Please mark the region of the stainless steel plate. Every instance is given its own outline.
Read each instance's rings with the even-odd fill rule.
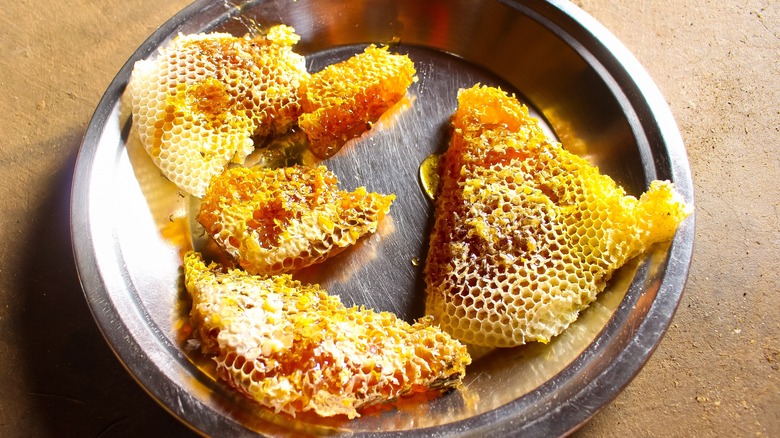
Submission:
[[[694,220],[689,217],[670,244],[662,245],[618,271],[600,297],[569,330],[548,344],[492,351],[477,350],[462,389],[426,403],[407,403],[351,421],[303,416],[294,419],[263,410],[215,380],[210,364],[189,348],[186,320],[187,302],[181,284],[181,252],[201,242],[191,222],[191,204],[158,172],[136,139],[122,97],[134,62],[152,56],[176,34],[218,30],[240,35],[259,26],[281,23],[292,25],[303,38],[297,48],[313,70],[360,51],[368,43],[387,43],[414,59],[419,77],[408,96],[367,133],[324,163],[338,175],[345,189],[365,185],[371,190],[394,193],[399,197],[377,234],[321,266],[298,274],[302,280],[319,282],[346,302],[392,311],[409,320],[423,315],[422,265],[433,208],[418,185],[418,166],[427,155],[447,147],[449,116],[455,109],[457,89],[479,83],[497,85],[518,94],[535,112],[551,134],[571,150],[587,157],[634,195],[642,193],[652,179],[670,179],[692,205],[693,187],[684,147],[671,113],[654,84],[630,53],[598,23],[570,3],[559,1],[435,1],[399,0],[352,2],[329,0],[279,0],[230,3],[196,1],[149,37],[122,69],[100,103],[85,137],[75,172],[71,221],[75,255],[86,298],[105,337],[133,376],[161,405],[194,429],[208,435],[253,435],[345,434],[442,436],[452,434],[498,436],[517,433],[560,435],[574,430],[618,394],[644,364],[667,328],[682,293],[692,253]]]

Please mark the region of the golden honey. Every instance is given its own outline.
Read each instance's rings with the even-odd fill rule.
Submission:
[[[441,186],[436,202],[435,220],[426,267],[427,298],[426,309],[447,332],[463,342],[490,347],[510,347],[535,341],[546,342],[566,329],[603,289],[613,272],[627,261],[647,250],[653,243],[671,239],[678,225],[691,211],[670,183],[655,180],[639,199],[628,195],[609,177],[583,159],[564,150],[560,144],[548,140],[538,123],[515,98],[496,88],[476,86],[459,92],[457,109],[452,119],[453,135],[443,161]]]
[[[434,153],[425,158],[421,164],[419,170],[419,174],[421,186],[426,196],[433,200],[435,199],[440,185],[440,168],[441,155]]]
[[[206,265],[198,253],[192,252],[185,256],[185,283],[193,302],[191,321],[202,342],[203,351],[215,358],[218,376],[265,407],[294,416],[300,412],[312,411],[322,416],[344,415],[349,418],[361,416],[357,410],[420,393],[434,394],[459,386],[471,359],[465,347],[432,324],[429,317],[410,325],[389,312],[377,312],[361,307],[346,308],[337,296],[329,295],[316,285],[304,285],[287,276],[254,276],[237,269],[224,270],[217,264]]]

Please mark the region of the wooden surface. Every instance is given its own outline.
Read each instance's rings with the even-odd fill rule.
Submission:
[[[697,230],[694,258],[686,291],[669,333],[636,379],[611,403],[578,432],[577,436],[780,436],[780,208],[778,144],[780,140],[780,4],[776,1],[643,0],[633,1],[582,0],[575,2],[605,25],[638,57],[667,98],[686,142],[696,188]],[[73,264],[68,219],[71,173],[82,136],[101,95],[124,62],[154,29],[187,4],[184,0],[165,1],[117,0],[68,0],[60,2],[21,0],[5,3],[0,10],[0,193],[4,207],[0,210],[0,360],[0,436],[187,436],[190,432],[147,396],[116,360],[89,314]]]

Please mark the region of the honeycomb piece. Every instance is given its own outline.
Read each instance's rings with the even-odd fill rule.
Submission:
[[[350,192],[338,190],[337,177],[323,166],[315,167],[293,166],[275,169],[237,167],[227,171],[213,182],[203,200],[197,219],[213,239],[246,270],[254,274],[273,274],[292,271],[320,262],[354,244],[364,235],[375,232],[379,222],[388,211],[395,196],[369,193],[362,187]]]
[[[654,181],[639,199],[629,196],[610,178],[584,160],[564,150],[558,143],[550,142],[522,104],[499,89],[476,86],[458,93],[459,106],[453,117],[453,137],[443,160],[441,188],[436,202],[435,220],[426,267],[427,296],[426,310],[444,330],[463,342],[491,347],[510,347],[533,341],[546,342],[563,331],[605,286],[614,271],[654,243],[671,239],[678,225],[691,211],[669,182]]]
[[[153,59],[140,61],[135,64],[128,87],[132,102],[132,114],[143,145],[163,174],[185,192],[202,197],[211,179],[221,173],[230,162],[242,163],[253,148],[253,138],[285,132],[295,123],[300,112],[296,88],[308,78],[303,57],[294,53],[291,48],[299,39],[291,27],[281,25],[270,28],[265,36],[240,38],[224,33],[216,33],[178,36]]]
[[[285,274],[271,277],[253,276],[239,269],[224,271],[216,263],[206,266],[199,253],[191,252],[185,256],[185,284],[193,300],[191,319],[205,354],[214,355],[218,375],[239,391],[269,408],[295,416],[298,412],[313,411],[322,416],[346,415],[349,419],[360,416],[358,409],[416,393],[442,391],[458,387],[471,360],[464,346],[433,325],[425,318],[411,325],[386,312],[376,312],[360,307],[346,308],[337,296],[330,296],[316,285],[303,285]]]
[[[331,65],[312,75],[309,81],[300,87],[299,94],[303,112],[298,121],[300,127],[307,135],[312,153],[320,158],[327,158],[338,152],[345,142],[360,135],[388,109],[402,98],[411,84],[416,80],[413,62],[406,55],[390,54],[386,47],[377,47],[371,44],[360,54],[356,55],[345,61]]]

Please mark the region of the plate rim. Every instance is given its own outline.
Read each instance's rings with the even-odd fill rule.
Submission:
[[[576,359],[551,379],[529,393],[491,411],[460,421],[411,431],[425,435],[449,432],[471,435],[518,433],[565,435],[576,430],[611,401],[630,383],[656,349],[671,323],[682,295],[692,259],[695,211],[679,228],[668,249],[668,258],[657,292],[642,321],[635,327],[632,342],[624,346],[617,346],[610,342],[601,342],[604,330]],[[71,239],[74,259],[84,295],[97,325],[112,350],[126,370],[154,400],[183,423],[199,433],[217,430],[238,435],[253,435],[257,433],[232,419],[220,415],[218,423],[199,421],[199,413],[211,410],[165,375],[161,380],[148,377],[149,358],[141,362],[147,368],[129,367],[129,359],[146,353],[125,324],[111,300],[107,284],[101,274],[90,229],[88,180],[99,142],[110,116],[116,111],[135,62],[148,56],[167,39],[174,35],[194,16],[210,17],[213,23],[239,13],[239,8],[226,10],[223,4],[206,0],[197,0],[169,19],[147,38],[123,65],[100,100],[83,137],[74,170],[70,204]],[[633,107],[641,104],[647,111],[641,123],[644,129],[653,128],[667,156],[669,178],[690,205],[694,205],[693,181],[682,137],[669,107],[658,88],[633,54],[608,30],[580,8],[566,0],[543,2],[529,1],[527,5],[518,0],[496,0],[521,11],[569,42],[575,42],[580,55],[593,56],[611,76],[618,74],[628,79],[634,90],[623,90]],[[528,402],[529,396],[543,394],[550,384],[566,389],[565,378],[589,372],[596,375],[565,402],[535,418],[521,418],[514,414]],[[560,14],[582,35],[577,38],[551,21],[550,14]],[[616,353],[613,361],[594,371],[585,365],[606,352]],[[611,317],[606,326],[624,324],[629,314],[622,310]],[[377,435],[393,435],[410,431],[371,433]],[[177,406],[170,406],[171,396],[177,400]]]

